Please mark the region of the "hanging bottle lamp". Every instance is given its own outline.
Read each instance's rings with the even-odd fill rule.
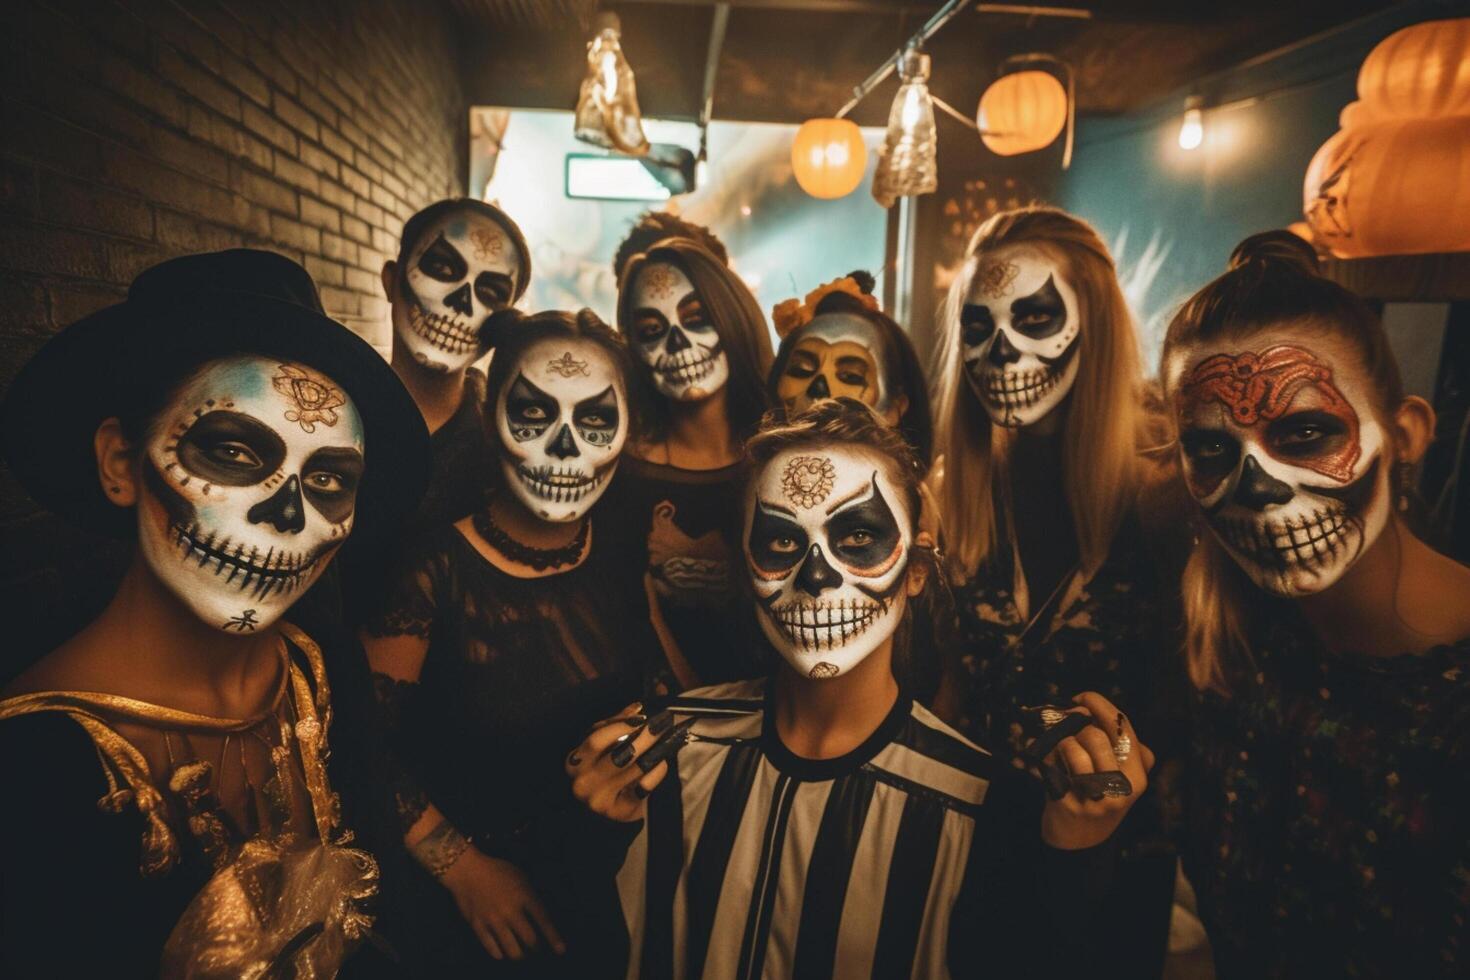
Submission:
[[[643,156],[649,151],[649,143],[643,131],[633,72],[621,48],[619,18],[610,12],[598,15],[596,34],[587,47],[587,67],[575,113],[575,136],[579,140],[634,156]]]
[[[899,196],[915,196],[934,192],[937,187],[937,143],[933,100],[927,84],[930,73],[930,57],[913,49],[903,54],[900,70],[901,84],[890,111],[887,130],[874,178],[872,193],[876,201],[885,208],[892,207]]]

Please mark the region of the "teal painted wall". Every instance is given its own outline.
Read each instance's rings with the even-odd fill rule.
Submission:
[[[1357,68],[1376,43],[1403,26],[1432,19],[1470,15],[1470,3],[1419,1],[1398,5],[1334,33],[1213,76],[1146,109],[1122,117],[1081,120],[1074,162],[1057,189],[1057,204],[1091,221],[1114,250],[1125,290],[1139,322],[1148,365],[1154,366],[1166,321],[1183,300],[1223,270],[1233,246],[1248,234],[1301,220],[1303,178],[1315,151],[1337,130],[1340,110],[1356,97]],[[1204,143],[1190,152],[1179,148],[1178,137],[1186,97],[1194,93],[1204,98]]]

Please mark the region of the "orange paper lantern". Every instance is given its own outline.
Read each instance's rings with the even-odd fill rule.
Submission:
[[[982,94],[977,113],[977,121],[985,146],[998,155],[1009,156],[1039,150],[1054,141],[1066,124],[1068,104],[1066,91],[1054,75],[1040,70],[1024,70],[1000,77]]]
[[[1399,30],[1378,44],[1365,59],[1358,76],[1358,94],[1372,118],[1424,118],[1470,114],[1470,17],[1425,22]]]
[[[867,151],[859,128],[848,119],[820,118],[806,121],[799,129],[794,140],[791,153],[792,167],[799,186],[811,196],[822,199],[834,199],[848,195],[861,183],[866,169]]]
[[[1309,166],[1304,187],[1304,212],[1317,242],[1342,259],[1380,255],[1470,251],[1470,158],[1470,129],[1464,117],[1453,117],[1364,122],[1338,132],[1321,147]]]

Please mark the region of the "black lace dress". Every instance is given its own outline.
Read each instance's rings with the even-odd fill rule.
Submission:
[[[494,566],[453,526],[434,533],[368,632],[377,636],[412,635],[427,638],[429,647],[417,685],[377,676],[383,743],[382,778],[392,791],[402,834],[431,802],[482,851],[516,864],[531,878],[575,956],[606,941],[600,929],[618,915],[610,878],[618,853],[614,843],[605,869],[600,863],[606,828],[575,803],[562,763],[593,723],[641,697],[657,649],[626,553],[601,541],[594,516],[590,556],[581,566],[537,580],[514,577]],[[410,861],[402,847],[384,876],[396,871],[403,887],[384,915],[383,927],[408,961],[430,975],[456,975],[463,970],[536,972],[536,966],[514,968],[487,958],[445,888]],[[546,976],[571,968],[565,962],[545,964]]]
[[[1176,862],[1167,832],[1164,748],[1182,740],[1180,714],[1169,707],[1178,704],[1183,686],[1177,634],[1177,589],[1165,584],[1167,562],[1151,547],[1137,521],[1127,521],[1119,530],[1108,558],[1090,579],[1067,575],[1051,597],[1033,597],[1023,614],[1013,566],[1004,562],[983,569],[955,591],[963,697],[958,729],[978,741],[1019,752],[1026,740],[1017,714],[1023,706],[1068,705],[1077,693],[1096,690],[1126,712],[1143,741],[1160,751],[1149,791],[1133,808],[1118,834],[1119,861],[1100,935],[1111,935],[1118,954],[1099,965],[1102,975],[1124,977],[1156,976],[1162,968]]]
[[[1255,648],[1255,675],[1244,678],[1230,699],[1211,693],[1200,697],[1188,788],[1188,833],[1184,857],[1221,978],[1336,977],[1464,977],[1470,959],[1470,638],[1417,655],[1382,657],[1325,654],[1302,622],[1289,613],[1269,626]]]

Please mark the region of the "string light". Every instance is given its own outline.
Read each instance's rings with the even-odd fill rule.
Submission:
[[[1203,120],[1200,100],[1196,97],[1192,97],[1186,101],[1186,107],[1178,136],[1178,141],[1180,148],[1187,151],[1197,149],[1203,142]]]

